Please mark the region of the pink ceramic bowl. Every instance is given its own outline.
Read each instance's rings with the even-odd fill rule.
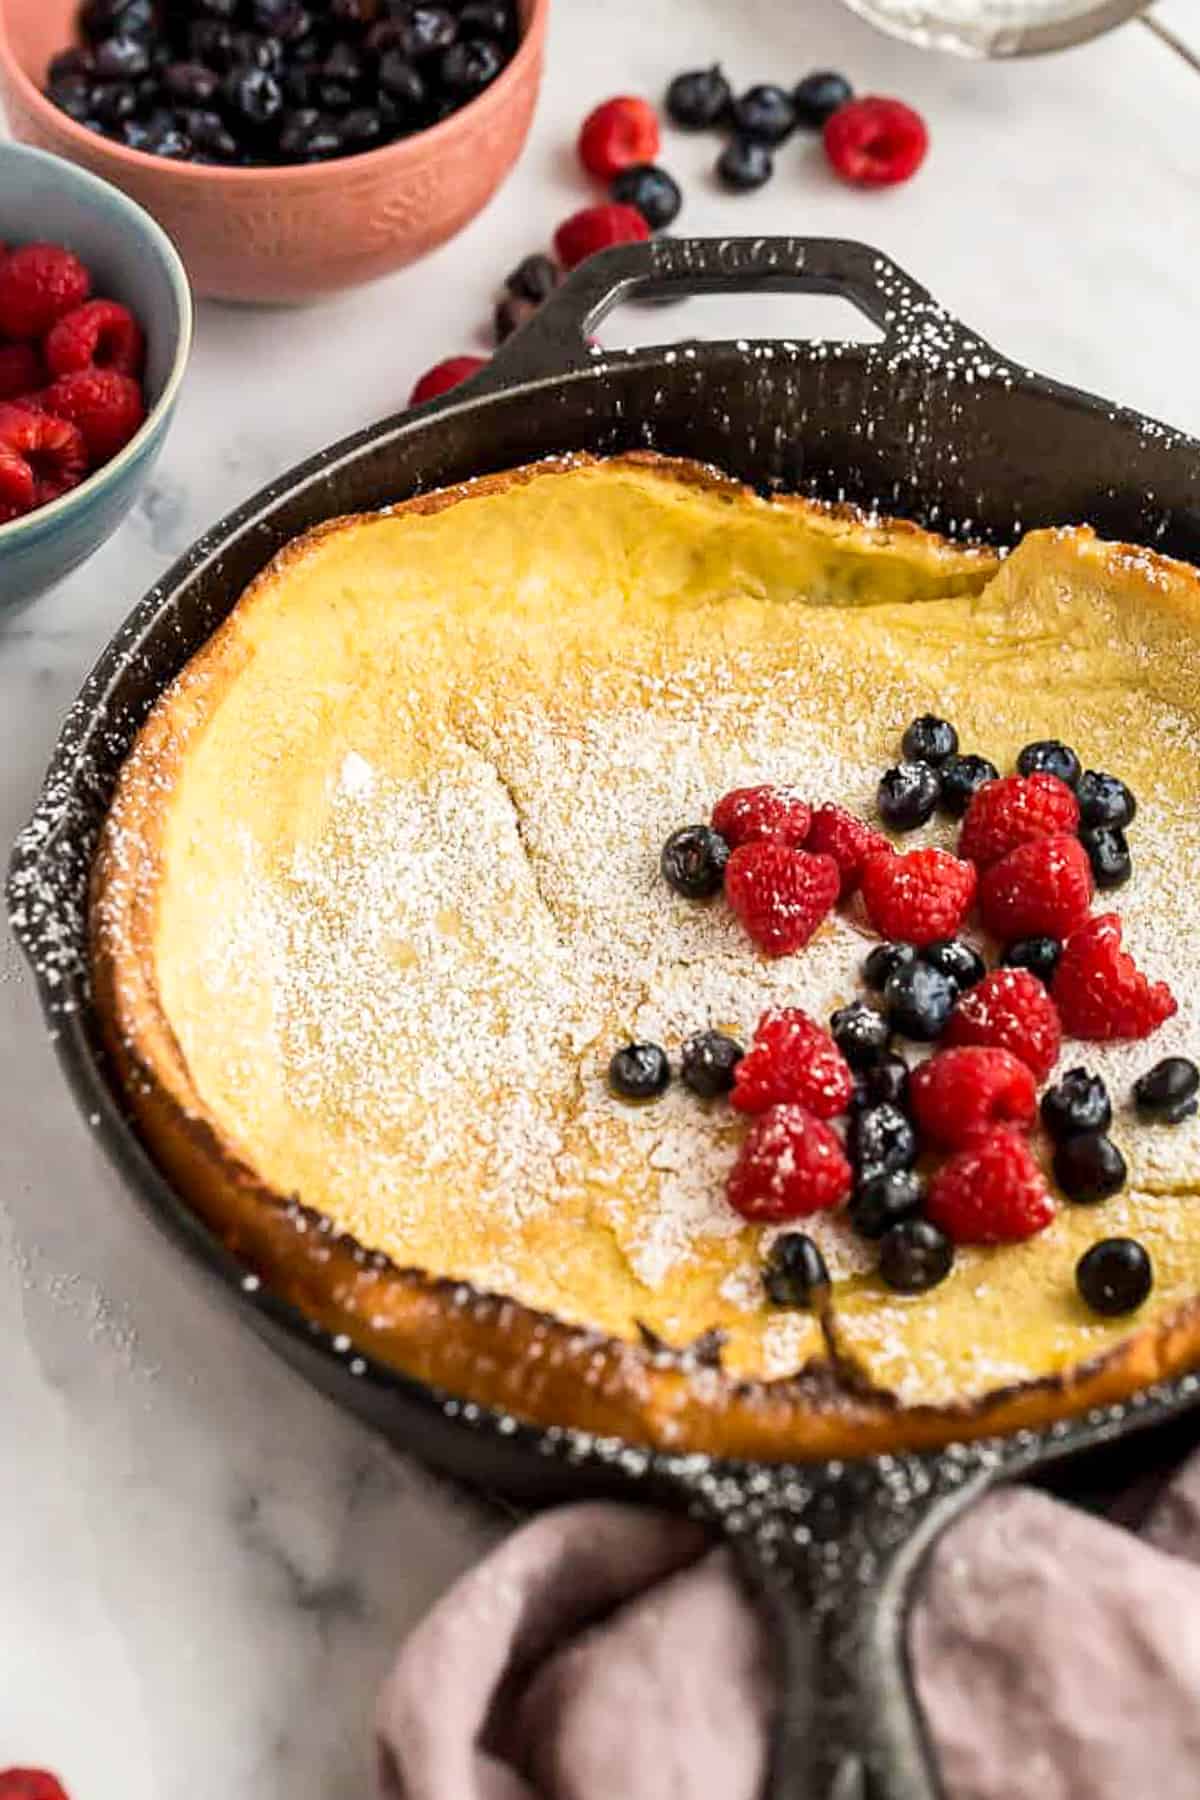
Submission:
[[[40,91],[50,56],[73,40],[77,0],[0,0],[0,95],[13,137],[72,159],[127,192],[159,221],[176,243],[199,295],[254,302],[295,302],[353,286],[395,270],[415,260],[456,233],[484,206],[510,170],[526,139],[538,91],[549,0],[523,0],[524,33],[517,54],[491,86],[469,105],[423,133],[369,153],[328,163],[275,169],[233,169],[177,163],[125,148],[86,130],[52,105]]]

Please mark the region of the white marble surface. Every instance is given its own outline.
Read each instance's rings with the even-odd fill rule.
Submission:
[[[99,1170],[54,1066],[13,947],[5,940],[0,991],[0,1452],[0,1759],[57,1766],[79,1800],[313,1800],[369,1794],[372,1691],[399,1634],[504,1521],[423,1473],[308,1390],[188,1278]],[[977,67],[921,57],[873,35],[827,0],[557,0],[544,98],[531,144],[511,184],[473,228],[422,266],[342,301],[294,314],[202,307],[192,375],[157,480],[130,522],[87,568],[0,634],[0,840],[10,841],[30,804],[60,718],[91,660],[150,580],[204,525],[303,454],[401,404],[416,373],[441,355],[476,346],[496,278],[587,196],[570,151],[581,112],[612,91],[658,92],[676,69],[720,56],[740,82],[839,65],[864,89],[901,93],[926,111],[935,148],[919,179],[894,193],[861,196],[832,181],[816,153],[789,146],[768,189],[742,201],[719,193],[707,176],[713,143],[670,136],[665,157],[687,184],[686,226],[697,231],[830,232],[872,239],[1013,357],[1200,432],[1200,362],[1195,351],[1200,255],[1195,227],[1198,74],[1140,24],[1052,61]],[[612,344],[677,331],[721,335],[833,325],[832,305],[775,298],[754,309],[735,301],[612,320],[604,335]],[[1169,0],[1162,16],[1200,48],[1192,0]]]

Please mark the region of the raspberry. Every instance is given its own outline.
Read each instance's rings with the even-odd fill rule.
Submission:
[[[47,366],[54,377],[94,367],[108,368],[129,376],[139,376],[144,362],[145,342],[141,327],[125,307],[110,300],[91,300],[77,307],[57,321],[45,339],[44,352]]]
[[[895,184],[909,179],[924,162],[929,142],[927,127],[919,114],[901,101],[884,97],[869,96],[849,101],[834,112],[824,124],[823,141],[827,159],[840,177],[856,185],[875,187]]]
[[[28,395],[43,385],[44,371],[37,350],[29,344],[0,345],[0,403]]]
[[[833,859],[783,845],[757,842],[741,846],[731,854],[725,870],[725,896],[732,910],[756,946],[769,956],[785,956],[805,946],[836,901],[839,888],[839,872]]]
[[[836,1207],[850,1193],[851,1169],[837,1132],[799,1105],[779,1105],[754,1119],[726,1183],[729,1202],[742,1217],[754,1223],[777,1223]]]
[[[32,467],[19,452],[0,445],[0,524],[8,523],[33,509],[36,503],[35,480]]]
[[[1044,1080],[1056,1062],[1061,1046],[1061,1028],[1058,1013],[1042,983],[1028,969],[1002,968],[994,970],[959,998],[950,1017],[944,1039],[946,1046],[976,1045],[1006,1049],[1026,1063],[1037,1079]]]
[[[21,340],[41,338],[63,315],[89,298],[91,278],[83,264],[65,248],[43,243],[29,243],[10,252],[0,264],[0,336]]]
[[[900,855],[869,855],[862,869],[862,893],[869,921],[883,938],[921,946],[956,934],[974,898],[977,879],[975,867],[940,849],[920,849]]]
[[[555,250],[564,268],[572,269],[594,253],[616,245],[647,240],[651,233],[641,214],[632,206],[615,203],[609,203],[585,208],[573,214],[559,226],[554,239]]]
[[[597,107],[586,119],[580,131],[578,149],[581,162],[590,174],[606,182],[625,169],[636,165],[653,163],[659,150],[660,138],[658,119],[652,105],[638,97],[622,96],[610,100]]]
[[[1037,1118],[1037,1094],[1032,1072],[1024,1062],[1005,1049],[969,1046],[944,1050],[913,1070],[909,1080],[910,1108],[924,1138],[950,1150],[963,1147],[982,1131],[1005,1125],[1030,1130]]]
[[[800,1008],[770,1009],[760,1018],[750,1050],[737,1064],[731,1101],[735,1108],[746,1113],[760,1113],[779,1103],[798,1103],[818,1118],[827,1119],[845,1111],[853,1091],[853,1078],[847,1062],[827,1032]]]
[[[10,1768],[0,1771],[0,1800],[69,1800],[66,1792],[57,1778],[45,1771],[23,1768]]]
[[[87,472],[87,449],[80,431],[72,424],[31,408],[4,403],[0,408],[0,451],[8,451],[25,464],[34,483],[34,505],[39,506],[58,497],[78,484]]]
[[[410,394],[408,404],[414,406],[439,396],[465,381],[485,365],[488,359],[473,355],[462,355],[446,359],[427,370],[417,381]]]
[[[841,807],[831,804],[826,804],[814,810],[806,845],[811,853],[831,856],[838,865],[841,877],[840,899],[846,900],[860,885],[863,866],[868,855],[893,855],[894,851],[890,840]]]
[[[1051,989],[1066,1032],[1074,1037],[1099,1041],[1144,1038],[1178,1011],[1176,999],[1165,981],[1152,983],[1138,969],[1131,955],[1122,949],[1122,922],[1116,913],[1092,917],[1067,940]]]
[[[1079,824],[1079,805],[1073,792],[1056,776],[1038,773],[1028,776],[1014,775],[986,783],[972,796],[962,823],[958,849],[960,854],[982,868],[1000,859],[1021,844],[1045,836],[1074,834]]]
[[[39,404],[47,413],[76,425],[83,436],[92,467],[98,467],[116,455],[137,432],[145,418],[145,407],[140,385],[132,378],[107,369],[88,369],[60,377],[39,395]]]
[[[1006,944],[1025,938],[1066,938],[1086,919],[1093,895],[1093,877],[1088,855],[1077,838],[1057,834],[1023,843],[985,870],[980,880],[979,897],[980,915],[985,926]]]
[[[981,1136],[946,1162],[933,1176],[928,1191],[926,1207],[927,1217],[957,1244],[996,1244],[1025,1240],[1046,1228],[1055,1217],[1055,1205],[1043,1174],[1025,1138],[1010,1130],[994,1129]]]
[[[712,826],[732,848],[751,841],[769,841],[794,846],[802,845],[807,837],[812,816],[810,807],[792,789],[767,784],[756,787],[734,790],[723,796],[713,810]]]

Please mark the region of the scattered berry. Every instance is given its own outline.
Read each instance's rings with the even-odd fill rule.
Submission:
[[[525,257],[506,278],[505,287],[515,297],[527,300],[539,306],[554,292],[561,278],[557,263],[539,252]]]
[[[33,510],[36,504],[36,482],[32,467],[23,455],[0,444],[0,525],[7,524]]]
[[[867,1108],[887,1103],[908,1111],[908,1094],[909,1072],[907,1063],[899,1056],[889,1054],[855,1072],[854,1091],[851,1102],[852,1108]]]
[[[974,948],[961,939],[947,937],[925,945],[920,953],[921,959],[953,980],[960,991],[978,984],[984,977],[987,971],[983,958]]]
[[[46,1771],[23,1768],[0,1769],[0,1800],[69,1800],[66,1791],[56,1777]]]
[[[723,837],[706,825],[692,825],[673,832],[664,845],[660,859],[660,867],[664,880],[677,893],[691,900],[709,899],[719,892],[723,884],[729,856],[729,846]]]
[[[614,1053],[608,1067],[609,1084],[615,1094],[624,1100],[641,1101],[653,1099],[664,1091],[670,1080],[669,1062],[663,1048],[651,1042],[631,1042]]]
[[[841,874],[840,899],[846,900],[860,884],[863,865],[870,854],[892,855],[895,849],[887,838],[841,807],[830,803],[815,809],[805,845],[811,853],[831,856],[838,865]]]
[[[815,131],[820,131],[830,116],[853,97],[853,91],[848,81],[838,73],[830,71],[816,71],[802,78],[793,91],[792,98],[798,126]]]
[[[1092,917],[1067,940],[1051,990],[1065,1030],[1070,1036],[1097,1041],[1144,1038],[1178,1010],[1177,1001],[1165,981],[1151,983],[1122,948],[1122,924],[1118,915],[1109,913]]]
[[[1074,750],[1058,740],[1039,740],[1025,746],[1017,757],[1017,769],[1022,776],[1040,773],[1054,775],[1074,790],[1081,776],[1081,763]]]
[[[1127,1177],[1126,1162],[1121,1152],[1109,1137],[1100,1132],[1072,1134],[1057,1143],[1054,1159],[1054,1174],[1057,1184],[1068,1198],[1077,1203],[1095,1203],[1112,1196],[1124,1187]]]
[[[833,1014],[830,1025],[833,1040],[852,1069],[862,1069],[877,1061],[888,1051],[891,1037],[890,1027],[886,1016],[864,1001],[856,1000]]]
[[[871,1175],[912,1167],[918,1153],[917,1136],[912,1122],[900,1107],[886,1102],[873,1107],[857,1110],[851,1115],[847,1136],[847,1148],[852,1162],[863,1180]]]
[[[92,280],[83,263],[66,248],[46,243],[28,243],[8,252],[0,262],[0,336],[15,340],[42,339],[61,317],[88,299]]]
[[[614,178],[610,186],[610,198],[617,203],[633,206],[641,215],[652,231],[662,230],[671,224],[681,212],[683,197],[677,182],[667,171],[651,163],[640,163],[623,170]]]
[[[724,148],[717,160],[715,170],[718,178],[724,186],[735,192],[748,192],[762,187],[774,174],[774,161],[770,147],[757,140],[735,135]]]
[[[1043,1094],[1040,1108],[1042,1120],[1047,1130],[1056,1141],[1061,1141],[1073,1135],[1105,1132],[1111,1123],[1113,1108],[1103,1079],[1080,1066],[1065,1073],[1058,1082]]]
[[[408,404],[414,406],[424,403],[452,389],[475,374],[486,365],[488,358],[472,355],[462,355],[443,360],[426,371],[415,384],[410,394]]]
[[[873,187],[892,185],[907,180],[918,171],[928,151],[928,131],[920,114],[898,100],[871,96],[848,101],[829,117],[822,132],[826,156],[836,173],[851,184]]]
[[[767,1010],[759,1021],[750,1050],[736,1065],[731,1104],[743,1113],[761,1113],[775,1105],[793,1103],[801,1105],[812,1115],[826,1120],[846,1111],[853,1091],[853,1079],[847,1062],[829,1034],[800,1008]]]
[[[798,847],[808,838],[812,816],[810,807],[793,789],[769,784],[734,790],[722,796],[713,810],[712,825],[732,849],[745,843],[757,841],[773,842]]]
[[[0,345],[0,402],[28,397],[44,384],[45,373],[39,353],[33,345],[22,343]]]
[[[908,1168],[875,1172],[859,1183],[851,1197],[848,1214],[850,1224],[859,1235],[868,1239],[880,1239],[892,1226],[905,1219],[913,1217],[920,1211],[924,1197],[924,1184],[920,1177]]]
[[[1119,827],[1086,827],[1080,830],[1079,841],[1088,858],[1097,889],[1108,890],[1121,886],[1129,880],[1132,874],[1132,861],[1129,846],[1123,829]]]
[[[731,853],[725,872],[725,892],[729,905],[756,946],[766,954],[775,957],[791,954],[806,945],[837,900],[840,884],[839,868],[832,858],[778,844],[756,842],[743,845]]]
[[[658,120],[654,108],[644,99],[622,95],[601,104],[589,114],[581,129],[578,142],[579,157],[587,172],[600,180],[608,181],[621,172],[636,165],[652,163],[658,152],[660,141]]]
[[[882,820],[893,829],[907,831],[915,828],[928,821],[936,808],[940,792],[939,776],[932,766],[924,762],[904,762],[887,770],[879,782],[877,793],[877,805]]]
[[[796,114],[792,96],[785,90],[772,84],[761,84],[753,87],[732,102],[731,117],[734,128],[741,137],[775,147],[785,141],[796,129]]]
[[[1044,936],[1064,939],[1087,918],[1093,894],[1093,877],[1087,854],[1076,837],[1056,834],[1021,844],[984,870],[979,881],[979,912],[984,926],[1002,941]]]
[[[1020,1059],[1004,1049],[970,1046],[943,1050],[912,1071],[909,1086],[912,1113],[924,1137],[945,1149],[964,1148],[976,1134],[1004,1125],[1028,1131],[1037,1120],[1037,1094],[1032,1072]]]
[[[836,1131],[798,1105],[778,1105],[754,1118],[726,1184],[728,1201],[741,1216],[754,1223],[777,1223],[837,1207],[846,1197],[851,1187],[851,1169]]]
[[[1056,1062],[1061,1045],[1061,1030],[1058,1011],[1042,983],[1027,970],[1004,968],[993,970],[983,981],[960,998],[950,1018],[946,1032],[946,1045],[958,1047],[973,1045],[1006,1049],[1024,1061],[1040,1081],[1045,1079]]]
[[[902,942],[889,942],[875,946],[865,960],[863,968],[864,979],[870,987],[876,990],[884,989],[890,977],[900,969],[912,966],[917,960],[919,954],[915,945]]]
[[[1135,818],[1137,807],[1135,797],[1123,781],[1109,774],[1088,770],[1081,775],[1076,791],[1080,807],[1081,823],[1086,827],[1126,828]]]
[[[744,1055],[743,1047],[729,1035],[711,1029],[689,1037],[681,1048],[681,1077],[685,1085],[702,1099],[714,1099],[729,1092],[733,1086],[737,1067]]]
[[[1080,1257],[1076,1267],[1076,1282],[1080,1296],[1092,1310],[1106,1316],[1118,1316],[1133,1311],[1145,1301],[1153,1287],[1153,1266],[1149,1255],[1142,1245],[1129,1237],[1115,1237],[1099,1241]]]
[[[1045,1229],[1055,1217],[1055,1205],[1042,1172],[1025,1138],[1013,1130],[996,1129],[980,1135],[941,1166],[930,1181],[927,1199],[927,1215],[957,1244],[996,1244],[1023,1240]]]
[[[862,874],[862,897],[870,923],[885,939],[906,941],[921,947],[956,935],[974,899],[977,880],[974,866],[941,849],[922,849],[900,855],[867,857]]]
[[[899,1222],[886,1231],[880,1243],[879,1274],[886,1285],[897,1292],[911,1294],[925,1291],[939,1284],[949,1273],[954,1261],[954,1244],[944,1231],[925,1218],[910,1218]]]
[[[1138,1115],[1144,1120],[1174,1125],[1197,1112],[1197,1095],[1200,1090],[1200,1071],[1191,1059],[1174,1056],[1162,1060],[1134,1082],[1133,1095]]]
[[[45,361],[52,376],[61,376],[95,367],[109,369],[130,377],[140,377],[145,355],[145,339],[141,328],[127,308],[111,300],[89,300],[60,318],[47,335],[44,345]]]
[[[949,756],[940,768],[940,806],[955,817],[961,817],[966,811],[973,796],[985,784],[998,778],[998,769],[987,758],[973,754]]]
[[[75,425],[41,411],[12,404],[0,404],[0,450],[24,462],[33,477],[35,506],[46,504],[78,485],[88,470],[88,453],[83,437]]]
[[[715,65],[709,69],[686,72],[675,77],[667,90],[666,111],[676,124],[686,129],[702,129],[713,126],[725,117],[732,100],[732,91],[719,66]]]
[[[554,241],[556,252],[564,268],[570,270],[593,254],[615,245],[646,241],[651,233],[641,213],[631,206],[607,203],[582,209],[568,217],[558,228]]]
[[[893,1031],[906,1038],[918,1042],[931,1042],[940,1036],[945,1029],[959,995],[957,984],[940,971],[920,961],[900,967],[888,980],[884,989],[884,1003]]]
[[[999,860],[1020,845],[1041,837],[1072,834],[1078,829],[1079,811],[1075,796],[1057,776],[1039,773],[1030,776],[1014,775],[989,782],[978,789],[967,808],[959,838],[959,854],[975,862],[981,869]]]
[[[1047,936],[1037,936],[1018,940],[1006,946],[1001,959],[1004,966],[1023,968],[1037,976],[1048,987],[1060,961],[1063,946],[1061,940]]]
[[[92,468],[113,458],[137,433],[145,419],[145,408],[141,387],[135,379],[111,369],[93,368],[59,377],[39,396],[41,408],[56,418],[76,425],[84,440]]]
[[[775,1239],[768,1252],[762,1275],[764,1289],[768,1299],[774,1306],[809,1307],[818,1291],[829,1286],[829,1273],[820,1249],[809,1235],[798,1232],[785,1232]]]
[[[909,762],[925,762],[938,767],[958,750],[958,735],[953,725],[932,714],[924,714],[913,720],[904,733],[901,746],[904,759]]]

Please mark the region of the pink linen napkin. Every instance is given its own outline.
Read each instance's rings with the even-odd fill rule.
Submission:
[[[763,1784],[773,1693],[769,1644],[724,1549],[712,1549],[703,1532],[677,1519],[614,1503],[559,1508],[523,1527],[455,1585],[408,1637],[382,1693],[378,1714],[381,1795],[391,1800],[754,1800]],[[1138,1536],[1030,1489],[1008,1488],[984,1499],[940,1540],[914,1614],[912,1646],[917,1679],[947,1795],[954,1800],[1196,1800],[1200,1793],[1200,1458],[1197,1453],[1154,1502]]]

